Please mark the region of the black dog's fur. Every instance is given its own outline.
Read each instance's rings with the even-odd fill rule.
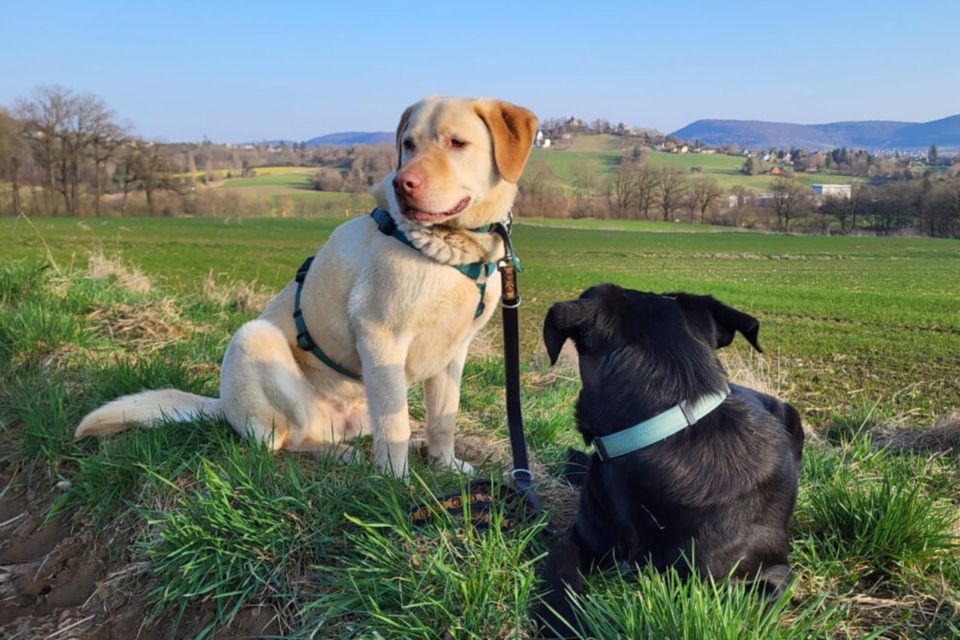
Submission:
[[[763,592],[778,595],[788,582],[789,527],[797,494],[798,473],[804,437],[797,409],[770,396],[732,385],[730,397],[695,425],[639,451],[601,462],[594,453],[586,472],[576,522],[550,552],[543,575],[550,591],[537,613],[546,634],[570,635],[578,627],[565,589],[582,592],[582,573],[615,561],[630,567],[650,563],[659,571],[673,566],[681,573],[695,572],[721,577],[732,571],[735,577],[760,581]],[[585,441],[626,429],[681,402],[724,390],[730,384],[714,350],[729,344],[738,331],[758,350],[759,321],[712,298],[681,293],[658,295],[602,284],[587,290],[578,300],[553,304],[544,323],[544,341],[553,364],[566,340],[572,338],[578,351],[582,388],[576,407],[576,421]]]

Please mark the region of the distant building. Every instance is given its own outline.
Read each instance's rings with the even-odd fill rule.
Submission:
[[[813,184],[811,187],[813,194],[818,198],[823,198],[829,196],[850,199],[852,195],[852,185],[848,184]]]
[[[783,172],[779,166],[775,166],[769,171],[770,175],[772,175],[779,176],[783,174]]]

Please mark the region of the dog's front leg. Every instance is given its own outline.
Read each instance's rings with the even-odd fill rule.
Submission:
[[[409,341],[400,340],[391,330],[381,327],[368,327],[358,338],[358,351],[361,359],[364,383],[374,442],[374,461],[380,469],[397,477],[406,477],[410,434],[405,364]]]
[[[576,637],[580,631],[570,594],[583,594],[582,572],[586,569],[587,562],[575,528],[571,528],[564,537],[551,547],[542,575],[548,591],[534,613],[544,637],[554,637],[569,638]]]
[[[455,457],[454,445],[456,421],[459,409],[462,374],[467,352],[467,346],[438,374],[424,381],[424,395],[426,414],[425,427],[429,456],[440,464],[465,473],[470,473],[474,470],[470,464]]]

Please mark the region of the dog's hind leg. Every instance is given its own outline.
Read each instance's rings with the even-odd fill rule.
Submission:
[[[301,448],[308,434],[316,441],[336,442],[343,425],[333,416],[320,416],[315,398],[315,391],[294,358],[284,334],[273,324],[265,320],[253,320],[243,325],[232,338],[224,357],[221,379],[221,404],[223,412],[236,431],[242,435],[250,436],[274,449],[287,448]],[[326,428],[317,428],[320,422],[327,424]]]

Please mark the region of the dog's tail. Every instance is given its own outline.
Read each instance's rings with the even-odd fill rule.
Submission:
[[[82,419],[75,432],[75,440],[90,436],[101,436],[121,432],[129,426],[155,426],[164,421],[187,422],[203,417],[219,418],[224,416],[219,399],[201,396],[173,389],[147,391],[121,397],[95,410]]]

